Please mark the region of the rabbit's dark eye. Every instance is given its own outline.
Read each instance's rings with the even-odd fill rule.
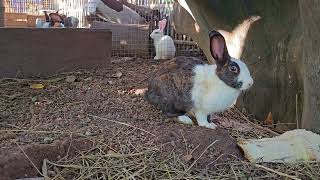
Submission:
[[[234,65],[230,65],[229,68],[230,71],[236,73],[238,73],[238,67]]]
[[[158,34],[158,32],[155,32],[155,34]]]

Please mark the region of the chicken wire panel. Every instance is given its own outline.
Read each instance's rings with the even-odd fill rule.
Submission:
[[[5,12],[8,13],[25,13],[29,14],[40,15],[42,9],[57,9],[58,7],[58,0],[3,0],[4,2]]]
[[[156,49],[154,41],[150,36],[152,31],[159,28],[159,20],[166,18],[167,20],[167,25],[164,31],[164,35],[168,35],[174,40],[176,52],[176,55],[195,56],[201,56],[202,52],[190,37],[176,34],[170,24],[170,15],[173,9],[173,0],[127,0],[122,6],[122,3],[120,12],[114,9],[121,7],[116,4],[120,2],[114,1],[115,5],[116,8],[106,6],[101,0],[3,0],[6,16],[0,16],[0,17],[8,17],[18,19],[29,19],[26,14],[33,14],[39,16],[44,17],[43,10],[48,10],[57,11],[68,16],[73,16],[79,19],[78,27],[83,28],[96,28],[109,29],[113,32],[112,43],[113,47],[112,54],[114,56],[125,57],[139,57],[151,59],[156,56]],[[158,47],[158,51],[162,52],[165,51],[169,52],[173,49],[168,43],[162,43],[162,45]],[[14,26],[23,27],[27,26],[30,27],[28,23],[15,22]],[[0,21],[0,26],[4,26],[5,20]],[[32,21],[36,21],[33,17]],[[8,18],[5,22],[8,23]],[[11,16],[7,15],[11,13]],[[14,16],[12,17],[12,12]]]
[[[160,15],[158,15],[158,18],[153,18],[153,10],[149,7],[144,7],[140,5],[148,1],[123,2],[125,3],[120,5],[115,3],[110,6],[106,6],[102,1],[89,0],[86,6],[86,17],[90,25],[90,28],[101,28],[110,29],[112,32],[112,48],[113,46],[112,54],[113,56],[124,57],[131,57],[150,58],[154,53],[153,41],[149,38],[152,31],[155,27],[156,23],[159,19]]]
[[[129,0],[126,2],[133,4],[148,8],[154,9],[158,9],[163,16],[169,16],[169,15],[172,11],[173,10],[173,6],[174,0]]]
[[[126,57],[138,57],[152,59],[156,56],[156,51],[170,54],[175,53],[174,47],[172,45],[171,41],[167,42],[168,40],[161,41],[161,45],[156,47],[156,43],[150,36],[153,30],[157,29],[159,20],[169,17],[173,7],[173,1],[164,1],[156,0],[158,1],[142,0],[129,0],[125,2],[122,11],[117,11],[105,6],[100,2],[93,1],[89,0],[87,8],[89,16],[87,17],[91,27],[94,28],[106,28],[111,29],[113,36],[113,56]],[[170,35],[169,30],[171,29],[166,27],[164,35]],[[168,27],[170,26],[168,20]]]
[[[112,54],[113,56],[122,57],[130,57],[149,58],[152,48],[150,42],[151,44],[149,37],[149,25],[138,25],[134,24],[132,25],[114,24],[110,24],[112,23],[108,24],[108,28],[112,31]]]
[[[73,16],[79,19],[79,22],[78,27],[86,27],[86,24],[87,26],[85,15],[86,17],[86,6],[88,2],[88,0],[60,0],[58,4],[58,7],[59,11],[69,17],[72,16]]]
[[[194,56],[201,55],[201,51],[195,43],[190,43],[191,39],[187,37],[181,38],[182,36],[176,34],[170,24],[170,15],[173,9],[173,0],[128,0],[120,7],[115,3],[109,7],[100,1],[93,0],[89,0],[86,4],[86,17],[91,28],[101,28],[110,29],[113,34],[113,43],[112,41],[113,49],[113,56],[126,57],[131,57],[154,58],[156,55],[156,49],[154,40],[149,37],[153,30],[159,28],[158,22],[163,19],[167,19],[167,25],[164,31],[164,35],[169,35],[176,43],[176,55],[190,55]],[[161,52],[165,51],[171,53],[172,49],[168,43],[163,43],[157,48]]]
[[[175,56],[190,56],[199,57],[203,59],[206,59],[203,52],[193,40],[189,37],[185,35],[181,35],[176,33],[170,23],[170,15],[173,10],[173,4],[174,0],[128,0],[127,2],[137,5],[137,7],[142,7],[160,11],[159,12],[159,19],[154,18],[153,22],[150,22],[150,26],[149,33],[151,34],[153,30],[159,28],[158,20],[167,19],[167,24],[163,31],[164,35],[168,35],[174,40],[175,48]],[[160,41],[161,43],[157,46],[154,40],[150,38],[149,43],[150,43],[149,50],[149,58],[153,58],[157,55],[156,51],[160,52],[158,56],[161,56],[161,52],[165,52],[169,54],[173,53],[174,49],[170,41],[164,42]],[[158,58],[160,57],[155,57]]]

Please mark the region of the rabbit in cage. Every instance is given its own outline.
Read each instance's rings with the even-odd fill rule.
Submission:
[[[78,18],[73,16],[68,16],[70,17],[66,17],[64,20],[64,26],[67,28],[75,28],[77,27],[79,23],[79,19]]]
[[[151,38],[153,39],[156,52],[156,56],[154,58],[155,60],[164,59],[169,59],[174,58],[176,52],[176,48],[173,40],[170,36],[166,35],[164,35],[164,28],[165,30],[167,20],[166,19],[162,19],[164,20],[159,21],[159,29],[155,29],[150,35]]]
[[[39,28],[65,28],[63,27],[70,28],[75,28],[77,27],[79,23],[79,19],[77,17],[71,16],[67,17],[67,16],[63,14],[59,14],[57,10],[57,12],[48,14],[45,10],[44,12],[46,21],[44,22],[39,18],[36,19],[36,27]]]
[[[36,28],[64,28],[64,18],[60,15],[59,15],[58,11],[54,13],[51,13],[48,15],[47,11],[44,11],[45,18],[45,22],[43,22],[41,18],[37,18],[36,21]]]
[[[218,31],[212,31],[209,33],[210,43],[208,44],[212,56],[215,60],[217,64],[211,65],[206,64],[199,59],[192,57],[187,57],[181,56],[165,62],[156,74],[150,81],[145,96],[148,102],[158,108],[169,117],[177,117],[180,122],[187,124],[193,124],[192,119],[196,119],[197,125],[213,129],[217,126],[213,123],[207,121],[211,113],[220,112],[224,111],[232,106],[242,91],[249,89],[253,84],[253,80],[246,64],[242,61],[229,56],[224,37]]]

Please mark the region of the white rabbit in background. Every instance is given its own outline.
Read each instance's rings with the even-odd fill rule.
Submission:
[[[156,55],[154,58],[155,60],[164,59],[171,59],[175,57],[176,50],[175,45],[173,40],[170,36],[166,35],[164,35],[164,32],[163,32],[166,25],[167,20],[165,19],[161,20],[163,21],[159,21],[159,29],[155,29],[150,35],[150,37],[154,40],[154,44],[156,51]]]

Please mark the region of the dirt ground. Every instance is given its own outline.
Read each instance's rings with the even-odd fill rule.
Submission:
[[[265,178],[278,179],[284,176],[261,169],[258,169],[246,161],[236,144],[236,138],[253,138],[270,137],[275,134],[248,123],[248,118],[235,108],[212,116],[212,120],[220,127],[215,130],[207,129],[202,127],[179,124],[173,119],[166,118],[160,111],[144,101],[143,92],[147,85],[147,80],[158,67],[159,62],[149,61],[141,59],[114,59],[112,64],[108,68],[66,73],[57,75],[47,79],[34,81],[19,79],[2,79],[0,86],[0,179],[10,179],[32,177],[47,177],[51,179],[200,179],[230,179]],[[291,167],[272,165],[268,167],[276,167],[281,171],[307,179],[320,176],[313,168],[319,168],[319,164],[311,166],[298,165]],[[45,86],[34,90],[30,85],[38,83]]]

